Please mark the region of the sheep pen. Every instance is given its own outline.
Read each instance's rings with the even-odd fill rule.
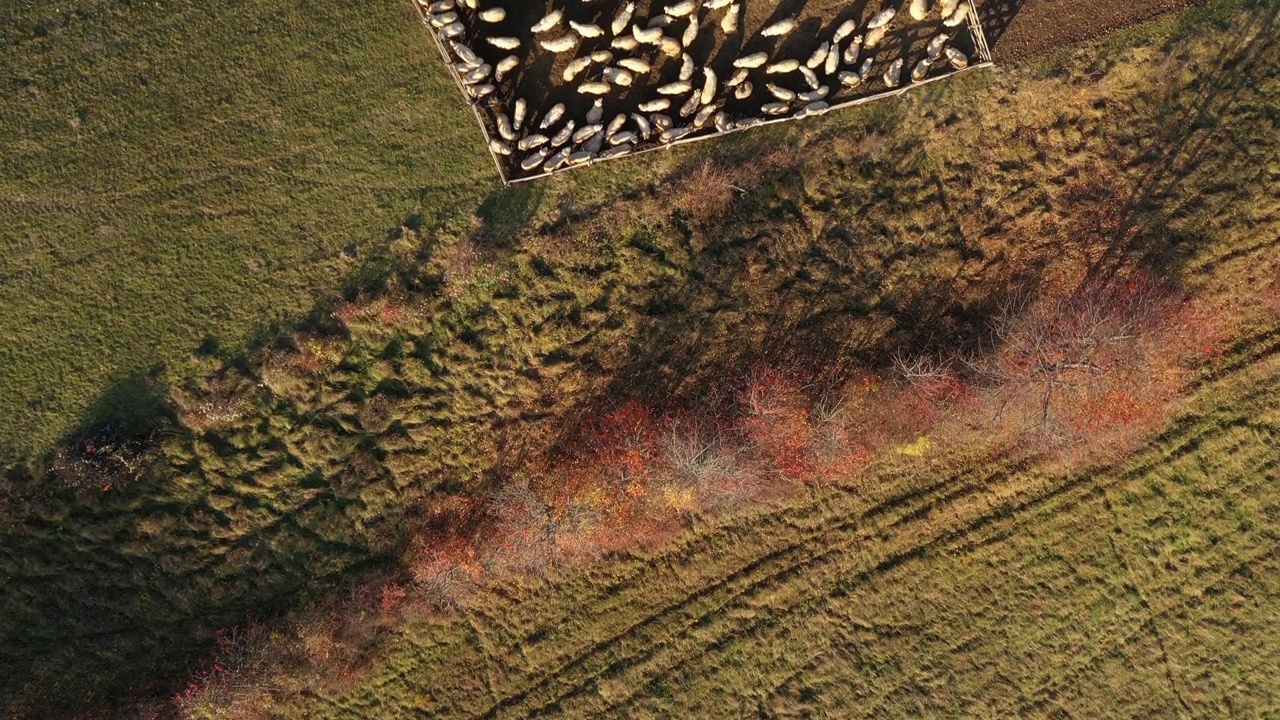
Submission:
[[[633,155],[774,123],[798,119],[886,97],[962,72],[991,65],[992,60],[973,0],[829,0],[766,2],[743,0],[555,0],[539,2],[508,0],[416,0],[417,7],[448,69],[475,114],[503,183],[510,185],[610,159]]]

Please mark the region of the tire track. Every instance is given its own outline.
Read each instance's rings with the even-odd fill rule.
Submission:
[[[1046,493],[1019,505],[1000,507],[994,513],[980,515],[969,523],[945,532],[937,537],[917,546],[910,545],[884,558],[881,562],[857,575],[858,584],[867,584],[878,575],[931,552],[967,552],[972,543],[968,536],[1004,519],[1022,523],[1021,511],[1044,506],[1044,514],[1052,514],[1070,506],[1072,492],[1088,496],[1103,485],[1092,486],[1089,475],[1080,477],[1051,489]],[[829,594],[816,595],[778,612],[776,617],[757,622],[730,633],[710,644],[692,650],[666,670],[655,675],[629,695],[624,702],[611,704],[606,710],[611,713],[621,710],[633,699],[648,692],[656,682],[672,671],[683,666],[694,657],[704,658],[722,649],[735,637],[754,635],[765,628],[777,625],[782,619],[827,598]],[[1206,436],[1224,433],[1229,429],[1245,425],[1241,422],[1228,425],[1214,425],[1207,431]],[[1133,478],[1129,472],[1113,479],[1109,485],[1121,484]],[[1182,448],[1185,452],[1192,452],[1201,442],[1183,443]],[[552,707],[567,698],[567,693],[540,710]],[[1056,499],[1068,501],[1056,507],[1047,504]],[[827,554],[818,558],[826,561]]]
[[[594,659],[600,662],[608,659],[606,652],[640,635],[649,633],[663,621],[687,614],[697,603],[712,602],[714,608],[723,607],[736,598],[760,588],[773,580],[793,573],[806,565],[836,552],[837,548],[830,547],[821,551],[812,551],[820,538],[832,532],[846,531],[864,522],[862,514],[853,518],[836,514],[836,520],[828,522],[801,537],[750,562],[725,576],[648,615],[619,632],[586,648],[575,657],[530,686],[505,698],[481,713],[480,717],[498,717],[500,713],[521,704],[528,698],[571,672],[577,673]],[[924,492],[916,491],[897,496],[872,509],[887,513],[881,506],[888,505],[918,512],[911,501],[937,502],[930,496],[972,473],[966,472],[928,486]],[[997,477],[1002,468],[973,468],[990,471],[969,483],[981,484]],[[633,653],[628,656],[608,662],[605,667],[617,668],[640,653]],[[587,679],[574,684],[570,690],[580,689],[600,672],[587,671]],[[716,594],[728,594],[727,599],[715,605]],[[695,615],[695,621],[707,613]]]

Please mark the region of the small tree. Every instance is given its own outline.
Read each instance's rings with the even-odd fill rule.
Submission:
[[[993,348],[967,363],[969,369],[986,386],[994,422],[1008,426],[1020,437],[1036,437],[1055,443],[1075,441],[1118,423],[1132,423],[1163,403],[1165,393],[1159,381],[1168,378],[1171,358],[1177,366],[1177,329],[1173,322],[1175,305],[1161,289],[1145,278],[1088,286],[1071,296],[1031,302],[1024,298],[1007,303],[992,321]]]

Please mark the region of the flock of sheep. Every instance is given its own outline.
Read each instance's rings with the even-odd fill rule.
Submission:
[[[654,0],[650,16],[638,13],[636,0],[556,0],[550,9],[531,21],[521,20],[492,0],[417,0],[465,90],[490,127],[489,149],[505,168],[505,176],[531,176],[630,153],[647,146],[664,145],[698,133],[725,132],[761,124],[778,117],[803,117],[827,112],[834,97],[894,89],[906,82],[922,82],[936,67],[967,68],[970,57],[948,43],[968,29],[969,0],[906,0],[901,8],[885,7],[864,22],[848,19],[818,38],[816,48],[788,58],[762,50],[738,55],[719,75],[709,63],[694,60],[694,46],[714,48],[716,26],[726,39],[744,32],[743,0]],[[917,57],[904,56],[901,48],[880,48],[891,31],[910,25],[925,25],[931,39]],[[518,78],[536,64],[553,74],[538,89],[544,98],[558,87],[569,103],[515,97]],[[785,38],[798,28],[799,17],[775,19],[750,38]],[[884,49],[893,57],[886,66],[882,59]]]

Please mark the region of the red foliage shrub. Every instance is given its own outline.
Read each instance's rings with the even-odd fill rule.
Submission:
[[[803,479],[813,468],[812,460],[808,456],[808,450],[814,438],[808,403],[797,382],[773,369],[759,368],[752,374],[745,389],[739,394],[742,408],[741,431],[753,448],[758,452],[784,477],[794,480]]]

